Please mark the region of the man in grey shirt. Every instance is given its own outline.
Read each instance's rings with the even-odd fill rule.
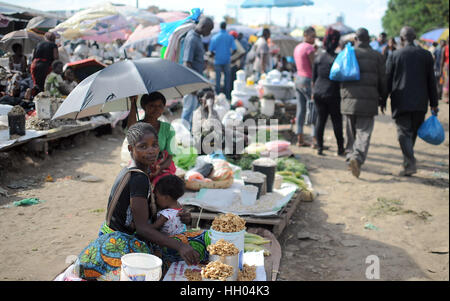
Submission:
[[[203,74],[205,63],[204,57],[205,53],[205,50],[203,45],[201,36],[208,36],[215,25],[210,17],[202,17],[196,27],[187,34],[184,43],[183,63],[186,67],[190,68],[199,73]],[[191,128],[193,111],[198,107],[198,100],[196,94],[194,93],[183,96],[183,109],[181,118],[187,122],[189,130]]]

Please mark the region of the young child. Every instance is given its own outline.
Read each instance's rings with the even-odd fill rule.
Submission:
[[[184,193],[184,182],[178,177],[174,175],[168,175],[159,179],[154,189],[156,199],[156,203],[160,211],[158,211],[156,220],[153,224],[153,228],[160,229],[160,231],[169,235],[175,235],[186,231],[186,225],[182,223],[178,214],[182,207],[177,201]]]

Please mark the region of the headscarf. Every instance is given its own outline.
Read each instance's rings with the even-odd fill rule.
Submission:
[[[330,27],[329,27],[326,32],[324,37],[323,42],[324,47],[327,52],[334,52],[337,47],[338,47],[340,39],[340,32]]]

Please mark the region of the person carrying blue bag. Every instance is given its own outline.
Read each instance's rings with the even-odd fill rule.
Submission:
[[[345,118],[347,143],[346,141],[346,158],[349,168],[354,176],[358,178],[360,174],[361,167],[366,160],[370,144],[371,135],[374,128],[374,118],[378,113],[378,106],[382,103],[386,103],[387,92],[385,62],[383,56],[378,52],[372,49],[369,44],[370,38],[367,29],[363,28],[359,28],[356,32],[354,54],[358,63],[360,74],[360,80],[342,81],[340,90],[341,100],[341,113]]]
[[[392,116],[396,123],[398,139],[403,156],[403,169],[397,174],[400,176],[411,176],[417,172],[417,165],[414,153],[414,147],[419,129],[423,124],[429,105],[433,115],[430,122],[436,123],[437,119],[436,116],[438,112],[438,94],[433,66],[434,62],[431,53],[413,44],[416,37],[414,29],[410,27],[406,26],[401,29],[400,34],[401,43],[403,47],[392,54],[388,59],[386,64],[386,68],[388,83],[388,92],[390,93]],[[384,114],[386,104],[382,104],[382,111]]]

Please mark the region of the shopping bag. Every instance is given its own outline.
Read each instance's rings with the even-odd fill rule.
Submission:
[[[331,68],[329,76],[330,80],[343,82],[344,81],[356,81],[360,80],[360,71],[358,62],[355,53],[354,49],[351,45],[351,43],[347,43],[345,47],[337,56]]]
[[[433,113],[428,119],[423,122],[418,131],[418,136],[426,142],[434,145],[438,145],[442,143],[445,139],[445,132],[435,113]]]

